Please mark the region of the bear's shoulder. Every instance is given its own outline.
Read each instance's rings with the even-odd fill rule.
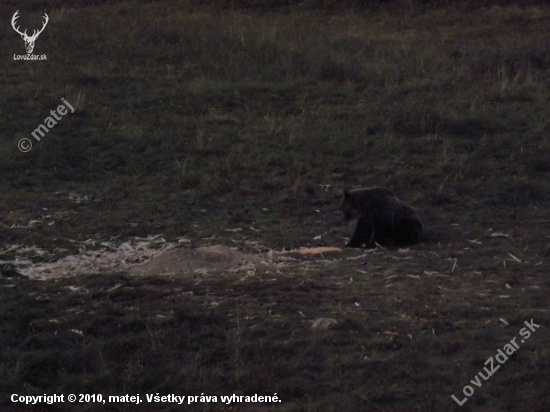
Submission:
[[[375,187],[373,188],[356,188],[344,191],[346,192],[343,192],[353,196],[363,196],[367,197],[374,196],[388,196],[395,197],[392,191],[386,188],[380,187]]]

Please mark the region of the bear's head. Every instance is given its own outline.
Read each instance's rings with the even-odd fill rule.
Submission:
[[[356,217],[361,215],[361,210],[358,203],[355,198],[353,194],[347,190],[345,190],[341,200],[340,207],[343,213],[344,213],[344,217],[346,222]]]

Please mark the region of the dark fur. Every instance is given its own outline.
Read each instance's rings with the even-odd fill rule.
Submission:
[[[360,247],[365,244],[367,248],[375,248],[377,243],[383,246],[394,245],[400,247],[418,243],[422,235],[423,228],[421,219],[416,211],[393,195],[390,190],[383,188],[373,188],[371,189],[356,189],[344,192],[341,202],[341,207],[347,222],[355,217],[359,218],[353,237],[346,246],[351,247]]]

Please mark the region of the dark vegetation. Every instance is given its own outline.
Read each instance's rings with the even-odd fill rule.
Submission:
[[[354,186],[386,186],[420,212],[430,238],[406,252],[385,249],[365,255],[349,250],[330,261],[312,257],[309,271],[297,264],[275,273],[264,267],[245,282],[229,272],[200,278],[183,273],[181,278],[135,278],[115,273],[43,282],[0,276],[0,410],[89,410],[98,405],[74,404],[23,406],[10,403],[10,394],[78,393],[127,394],[227,395],[278,394],[281,404],[252,406],[249,410],[335,411],[398,410],[550,410],[549,291],[550,102],[550,9],[542,3],[482,2],[350,2],[340,11],[334,1],[312,2],[53,1],[46,4],[51,21],[36,42],[34,54],[48,54],[47,62],[12,61],[12,54],[24,54],[23,42],[8,23],[18,8],[22,27],[40,27],[44,2],[24,2],[5,1],[0,7],[2,25],[0,72],[0,261],[16,259],[10,245],[37,246],[49,252],[34,262],[54,260],[79,251],[73,240],[111,240],[162,233],[168,240],[187,235],[193,247],[213,242],[246,248],[247,241],[258,241],[268,249],[342,245],[354,229],[342,227],[335,194]],[[453,400],[485,365],[531,318],[542,327],[460,408]],[[241,404],[144,404],[101,405],[106,410],[219,410],[246,407]],[[39,143],[29,135],[63,99],[75,106]],[[340,323],[324,332],[308,329],[317,317],[332,317]],[[16,145],[21,138],[33,139],[32,151],[21,154]]]

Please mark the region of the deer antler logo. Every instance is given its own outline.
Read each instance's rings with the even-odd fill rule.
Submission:
[[[11,23],[14,30],[19,34],[20,34],[25,43],[25,47],[27,52],[27,54],[31,54],[35,46],[35,42],[39,35],[44,29],[48,23],[49,19],[48,15],[44,12],[44,18],[45,20],[41,29],[39,30],[34,30],[33,35],[29,37],[26,32],[21,32],[17,26],[16,28],[16,21],[19,16],[17,10],[13,15]]]

